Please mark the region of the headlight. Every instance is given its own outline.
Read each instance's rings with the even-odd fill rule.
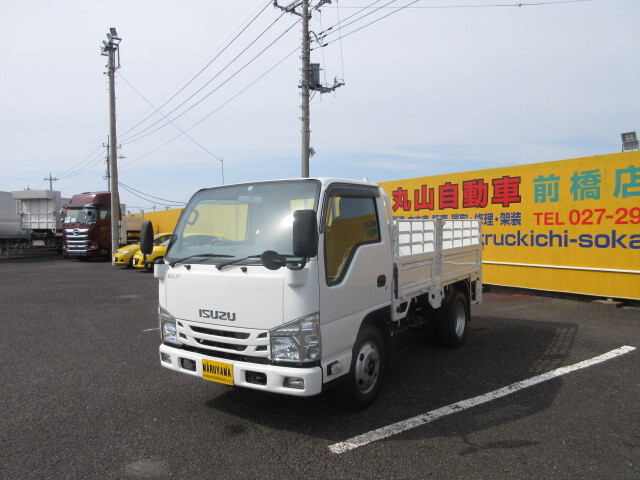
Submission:
[[[178,343],[177,338],[177,332],[176,319],[163,308],[160,306],[158,306],[158,316],[161,336],[162,340],[167,342],[174,343]]]
[[[303,362],[319,360],[321,356],[321,339],[319,323],[319,313],[315,313],[298,319],[270,331],[271,357],[274,360],[281,360],[288,361]]]
[[[117,253],[121,255],[123,254],[127,254],[135,250],[133,249],[125,249],[127,250],[123,250],[118,252]]]

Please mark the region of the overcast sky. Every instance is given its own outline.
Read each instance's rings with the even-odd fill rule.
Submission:
[[[107,189],[104,143],[109,132],[107,65],[99,47],[112,26],[122,38],[116,84],[119,161],[119,180],[129,188],[145,194],[144,199],[121,189],[121,200],[133,212],[154,208],[151,196],[184,203],[196,189],[222,184],[222,164],[225,183],[300,176],[300,23],[265,0],[214,1],[112,0],[108,2],[85,0],[43,1],[3,1],[0,10],[0,168],[0,191],[49,188],[48,173],[59,179],[52,186],[66,197],[81,192]],[[621,132],[640,130],[640,60],[640,0],[551,1],[465,0],[335,0],[314,14],[310,29],[317,35],[333,26],[322,49],[314,42],[311,61],[321,65],[323,81],[332,86],[336,77],[346,83],[332,93],[314,95],[311,104],[311,175],[383,181],[619,152]],[[169,202],[158,200],[156,209]]]

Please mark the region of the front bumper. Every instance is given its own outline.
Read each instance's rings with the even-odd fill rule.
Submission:
[[[71,257],[100,257],[107,255],[108,253],[106,250],[100,251],[93,250],[81,251],[76,250],[72,251],[67,250],[66,253],[63,251],[64,256]]]
[[[121,255],[117,254],[113,256],[113,263],[117,265],[128,266],[130,261],[132,257],[132,255]]]
[[[322,392],[323,376],[321,367],[295,368],[277,365],[268,365],[237,361],[205,355],[162,344],[159,348],[161,365],[172,370],[202,378],[203,374],[202,369],[203,359],[227,363],[233,365],[233,380],[234,386],[242,387],[295,396],[313,396]],[[304,380],[304,388],[292,388],[284,386],[284,380],[288,377],[300,378]],[[266,385],[252,383],[247,380],[256,374],[263,374],[266,378]],[[186,359],[195,362],[195,371],[183,368],[181,359]],[[162,354],[171,361],[163,361]]]
[[[144,258],[139,256],[134,256],[132,262],[132,266],[135,268],[143,269],[144,268],[149,268],[147,264],[149,263],[149,260],[144,260]]]

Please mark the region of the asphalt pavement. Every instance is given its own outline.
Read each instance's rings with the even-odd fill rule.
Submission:
[[[617,308],[582,301],[513,294],[485,293],[483,305],[472,307],[472,320],[465,345],[453,350],[431,344],[416,331],[409,350],[399,356],[390,369],[376,404],[357,414],[339,409],[329,394],[303,399],[273,395],[216,384],[163,369],[158,359],[157,280],[149,273],[118,268],[105,261],[81,262],[52,255],[0,260],[0,297],[3,303],[0,342],[0,479],[63,479],[263,479],[366,479],[640,479],[640,350],[633,350],[534,384],[530,379],[607,354],[623,346],[640,347],[640,307]],[[372,440],[340,454],[331,446],[360,437]],[[467,401],[498,391],[506,394],[475,404]],[[368,435],[381,429],[392,434],[380,439]],[[450,412],[440,418],[432,412]]]

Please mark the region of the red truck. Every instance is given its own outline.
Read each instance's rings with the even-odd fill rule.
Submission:
[[[65,257],[76,256],[83,260],[93,257],[110,257],[111,253],[111,192],[86,192],[73,196],[64,211],[63,232],[63,253]]]

